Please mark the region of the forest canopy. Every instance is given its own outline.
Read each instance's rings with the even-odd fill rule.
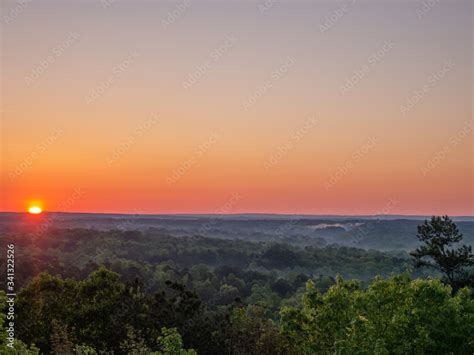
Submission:
[[[194,236],[173,236],[152,228],[148,230],[99,230],[87,228],[49,228],[39,237],[29,233],[11,233],[4,239],[15,245],[17,296],[15,306],[15,351],[20,353],[69,354],[195,354],[297,354],[330,353],[344,354],[363,353],[371,354],[436,353],[472,354],[474,348],[474,306],[471,288],[451,284],[443,275],[443,269],[419,267],[408,253],[360,249],[342,245],[308,245],[300,246],[279,241],[262,241]],[[0,353],[16,353],[7,347],[6,294],[0,293],[2,311]]]

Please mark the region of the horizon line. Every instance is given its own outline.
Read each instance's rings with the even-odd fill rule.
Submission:
[[[457,218],[474,218],[474,215],[461,215],[439,214],[322,214],[294,213],[252,212],[230,213],[217,213],[213,212],[205,213],[188,213],[184,212],[174,213],[171,212],[167,213],[147,213],[119,212],[94,212],[72,211],[51,211],[45,210],[41,213],[70,214],[84,214],[107,215],[129,215],[152,216],[232,216],[291,216],[314,217],[374,217],[378,216],[385,217],[419,217],[446,216]],[[0,214],[30,214],[26,211],[0,211]]]

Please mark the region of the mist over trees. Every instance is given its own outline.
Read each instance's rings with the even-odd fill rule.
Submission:
[[[5,310],[7,306],[5,293],[0,291],[0,305],[3,309],[0,319],[0,353],[43,354],[257,354],[307,354],[322,353],[351,354],[399,354],[410,353],[471,354],[474,350],[474,303],[471,284],[465,281],[472,277],[472,247],[462,245],[462,236],[454,222],[447,217],[434,217],[418,227],[418,247],[412,254],[361,249],[339,245],[298,245],[281,242],[171,235],[155,230],[102,230],[83,228],[50,228],[39,239],[26,232],[10,233],[2,239],[16,245],[16,282],[18,286],[15,308],[15,351],[7,347]]]

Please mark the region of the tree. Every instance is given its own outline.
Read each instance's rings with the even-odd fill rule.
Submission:
[[[239,306],[230,310],[230,318],[231,324],[227,335],[230,342],[232,354],[260,354],[264,355],[291,354],[293,353],[291,346],[283,336],[279,333],[278,328],[274,322],[266,317],[265,308],[258,306]]]
[[[263,252],[259,260],[260,265],[268,268],[272,268],[283,269],[288,267],[292,267],[296,266],[299,262],[299,255],[293,248],[288,245],[275,243],[268,247],[268,249]]]
[[[417,268],[425,266],[435,269],[444,274],[445,282],[452,286],[453,293],[462,287],[472,283],[472,275],[469,275],[466,269],[468,267],[474,265],[474,257],[471,246],[462,245],[455,249],[454,244],[459,243],[463,237],[455,224],[448,216],[440,217],[433,216],[430,221],[418,226],[418,232],[417,237],[423,244],[414,251],[410,253],[413,257]]]
[[[16,330],[18,338],[28,344],[34,344],[39,347],[42,352],[50,351],[51,347],[51,335],[53,332],[53,321],[58,318],[65,324],[69,324],[71,320],[71,312],[74,306],[76,297],[78,290],[77,282],[72,280],[64,280],[58,277],[52,276],[46,273],[42,273],[31,280],[31,282],[18,293],[16,305],[16,318],[22,321],[17,323]]]
[[[6,312],[8,307],[7,303],[7,299],[6,295],[4,291],[0,291],[0,354],[13,354],[38,355],[40,350],[33,345],[29,347],[20,340],[13,337],[13,347],[9,346],[7,337],[9,336],[9,328],[8,330],[9,322],[7,319]]]
[[[133,327],[128,326],[127,337],[124,341],[122,341],[120,347],[123,353],[130,354],[143,355],[152,353],[149,348],[148,348],[140,332],[135,331]]]
[[[72,311],[73,319],[72,323],[76,329],[76,337],[83,343],[94,347],[98,352],[103,351],[117,351],[120,347],[120,340],[126,338],[126,334],[127,330],[117,317],[117,311],[120,307],[122,296],[125,290],[125,284],[122,283],[119,275],[101,266],[99,269],[90,274],[88,278],[78,282],[78,291],[76,300],[67,305]]]
[[[176,355],[197,355],[196,351],[192,349],[187,350],[183,349],[183,342],[181,337],[176,328],[168,328],[164,327],[161,329],[162,335],[158,338],[158,342],[163,352],[161,353],[157,353],[155,354]]]
[[[72,353],[73,346],[74,346],[71,340],[71,336],[67,325],[62,324],[59,320],[53,319],[52,323],[51,345],[51,354],[55,354],[59,355],[64,354],[68,354]]]
[[[373,280],[367,290],[363,290],[357,281],[345,281],[338,276],[335,284],[325,294],[321,294],[314,288],[314,284],[309,281],[304,299],[303,307],[287,307],[282,310],[281,329],[283,335],[303,353],[344,354],[450,354],[472,354],[474,350],[474,303],[467,289],[460,290],[455,296],[451,295],[450,288],[437,279],[422,279],[412,280],[408,274],[401,274],[386,280],[380,277]]]
[[[272,291],[276,292],[280,297],[286,297],[293,293],[295,289],[294,288],[292,284],[288,281],[282,278],[280,278],[270,285],[272,286],[271,287]]]

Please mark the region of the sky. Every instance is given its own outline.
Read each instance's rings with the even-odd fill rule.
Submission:
[[[49,211],[141,213],[229,213],[474,215],[473,24],[473,1],[248,1],[153,1],[133,0],[55,1],[7,1],[2,2],[0,211],[24,211],[34,203]]]

